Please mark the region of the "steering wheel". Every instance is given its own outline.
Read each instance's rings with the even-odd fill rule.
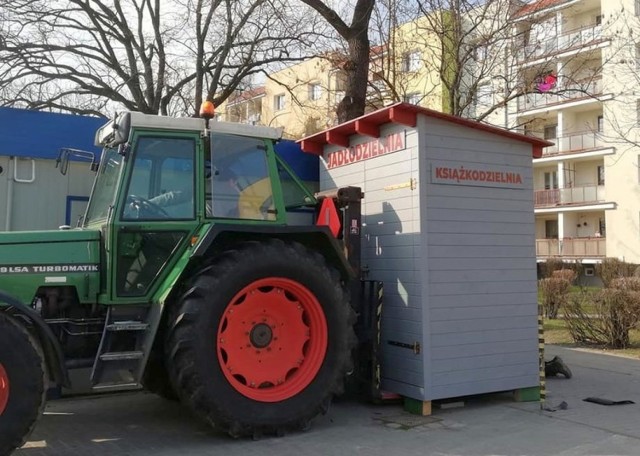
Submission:
[[[160,206],[143,197],[135,195],[129,195],[127,198],[127,204],[128,208],[135,212],[137,216],[135,218],[151,219],[152,218],[171,218],[169,214]]]

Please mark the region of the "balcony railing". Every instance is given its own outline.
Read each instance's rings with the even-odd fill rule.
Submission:
[[[602,237],[592,238],[565,238],[561,240],[555,239],[536,239],[536,255],[539,257],[550,257],[557,256],[578,258],[585,257],[598,257],[602,258],[606,257],[606,238]]]
[[[576,204],[596,203],[605,201],[605,189],[604,185],[591,185],[587,186],[575,187],[557,189],[539,190],[534,192],[534,204],[535,208]]]
[[[561,35],[546,39],[534,44],[530,44],[526,46],[518,52],[517,56],[518,62],[529,61],[552,54],[579,48],[598,43],[603,40],[602,35],[602,29],[601,25],[591,25],[569,31]]]
[[[541,257],[546,257],[557,256],[560,254],[559,239],[536,239],[536,256]]]
[[[591,131],[587,132],[568,134],[558,138],[548,139],[556,144],[543,149],[543,156],[551,156],[566,153],[573,153],[590,150],[602,148],[606,147],[606,143],[600,138],[600,134],[596,132]]]
[[[602,78],[598,77],[587,81],[570,83],[563,86],[556,87],[553,92],[545,93],[531,93],[519,96],[517,99],[517,108],[518,112],[559,104],[600,95],[602,94]]]

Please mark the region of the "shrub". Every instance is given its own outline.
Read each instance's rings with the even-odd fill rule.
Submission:
[[[542,278],[552,278],[554,271],[560,270],[566,267],[561,259],[557,258],[550,257],[544,262],[540,264],[540,272]]]
[[[552,277],[539,280],[539,287],[542,293],[542,305],[545,317],[551,319],[557,318],[558,312],[563,305],[567,302],[569,292],[571,285],[569,281],[563,278],[555,277]]]
[[[637,267],[636,265],[627,263],[615,258],[605,258],[602,263],[596,265],[596,272],[603,282],[605,288],[609,288],[612,280],[620,278],[633,276]]]
[[[640,292],[640,277],[633,276],[635,277],[624,277],[620,278],[612,279],[608,287],[622,290]]]
[[[595,292],[585,292],[573,295],[567,302],[564,310],[566,322],[570,333],[575,342],[590,344],[604,345],[613,348],[626,348],[629,344],[629,331],[640,323],[640,292],[626,289],[610,288]]]
[[[577,276],[577,272],[571,269],[561,269],[559,270],[555,270],[552,274],[552,278],[558,278],[566,280],[571,284],[573,284]]]

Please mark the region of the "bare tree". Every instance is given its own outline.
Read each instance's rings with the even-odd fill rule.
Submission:
[[[522,3],[512,0],[380,0],[373,19],[375,30],[374,34],[383,45],[377,48],[378,52],[372,52],[371,91],[376,96],[369,98],[378,105],[392,101],[409,101],[448,113],[510,128],[524,129],[525,125],[513,121],[521,119],[509,115],[509,109],[550,104],[554,99],[575,98],[589,96],[597,82],[598,76],[588,58],[588,52],[581,52],[578,58],[555,59],[561,48],[576,45],[576,37],[570,34],[556,39],[557,30],[561,29],[553,12],[530,19]],[[530,116],[525,121],[529,133],[537,118]]]
[[[102,113],[116,106],[148,113],[194,114],[202,99],[208,98],[219,104],[266,66],[275,62],[300,60],[305,56],[298,50],[310,44],[314,24],[300,20],[301,11],[280,0],[71,0],[53,3],[46,0],[0,0],[0,14],[4,19],[0,24],[0,103],[40,109],[54,109],[82,113]]]
[[[345,75],[345,95],[338,105],[337,110],[338,122],[344,122],[362,115],[365,111],[370,54],[370,44],[368,34],[369,24],[376,0],[357,0],[354,6],[350,26],[344,21],[336,10],[331,8],[327,3],[319,0],[300,0],[315,10],[316,10],[347,44],[347,53],[343,67]]]
[[[512,99],[522,93],[522,87],[518,86],[515,78],[511,71],[515,62],[515,56],[510,47],[513,32],[512,13],[522,5],[511,0],[488,0],[481,2],[474,0],[419,0],[416,2],[415,35],[423,37],[424,53],[422,57],[427,73],[437,75],[438,84],[431,86],[442,93],[442,110],[448,113],[483,120],[496,110],[505,106]],[[478,95],[482,96],[483,87],[490,84],[492,88],[500,87],[499,96],[494,98],[492,103],[478,103]]]
[[[513,0],[416,0],[379,0],[373,18],[373,34],[380,45],[373,48],[371,68],[370,101],[375,106],[390,102],[405,101],[423,105],[449,113],[484,120],[523,92],[514,82],[515,78],[510,69],[515,60],[510,50],[513,27],[511,15],[516,7]],[[490,106],[477,104],[478,95],[486,83],[491,83],[494,90],[500,86],[499,93]]]

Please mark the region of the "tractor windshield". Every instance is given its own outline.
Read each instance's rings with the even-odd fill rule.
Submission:
[[[123,155],[119,154],[116,149],[110,148],[105,148],[103,154],[100,166],[94,184],[90,200],[85,217],[85,226],[107,218],[110,206],[113,204],[116,194],[119,176],[123,159]]]

